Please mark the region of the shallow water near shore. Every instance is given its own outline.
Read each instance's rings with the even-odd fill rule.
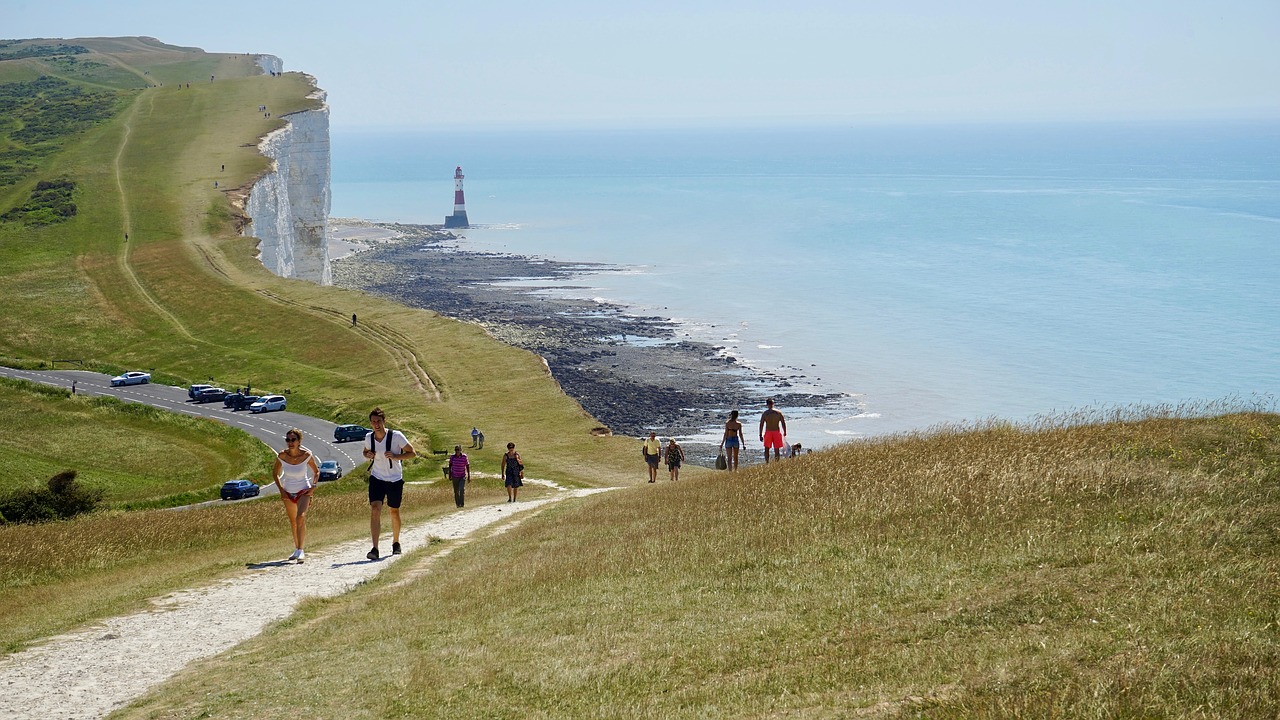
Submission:
[[[452,167],[464,166],[468,216],[478,226],[460,234],[458,248],[610,265],[566,278],[509,281],[538,286],[541,294],[621,303],[637,316],[666,316],[679,322],[678,338],[718,345],[742,365],[771,371],[798,392],[842,393],[846,400],[824,409],[790,412],[791,438],[813,448],[848,439],[991,417],[1019,420],[1084,406],[1169,403],[1280,391],[1280,144],[1280,128],[1263,123],[1191,125],[864,128],[451,133],[333,133],[333,215],[438,225],[452,208]],[[742,407],[749,429],[759,408]],[[631,336],[636,344],[667,341]]]

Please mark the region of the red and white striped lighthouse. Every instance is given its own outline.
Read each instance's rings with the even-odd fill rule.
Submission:
[[[461,166],[458,166],[455,171],[455,196],[453,213],[445,218],[445,228],[465,228],[469,227],[468,219],[466,214],[463,187],[463,181],[464,177]]]

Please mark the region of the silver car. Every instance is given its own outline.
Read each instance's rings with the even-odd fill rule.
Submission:
[[[261,399],[250,406],[251,413],[258,413],[270,411],[280,411],[286,409],[286,398],[281,395],[269,395],[259,398]]]
[[[138,384],[146,384],[150,382],[152,376],[148,373],[139,371],[130,371],[114,377],[110,381],[110,386],[124,386]]]

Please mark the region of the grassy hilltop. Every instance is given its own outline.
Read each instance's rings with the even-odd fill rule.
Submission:
[[[1275,717],[1280,707],[1280,417],[1241,406],[1063,419],[1025,428],[994,425],[864,442],[737,474],[693,472],[679,484],[642,485],[552,507],[514,529],[435,558],[436,545],[416,550],[368,585],[333,600],[315,601],[256,640],[190,668],[119,715],[145,717]],[[495,343],[476,328],[360,294],[275,278],[257,263],[253,241],[239,237],[233,202],[267,166],[255,143],[289,112],[311,107],[312,81],[304,75],[262,76],[249,56],[173,47],[145,38],[0,41],[0,216],[0,304],[0,363],[32,366],[70,359],[104,371],[154,367],[158,380],[180,383],[208,378],[292,391],[291,408],[345,422],[381,404],[422,449],[444,450],[481,425],[492,446],[475,459],[492,472],[501,445],[516,440],[536,474],[572,484],[625,485],[644,477],[633,441],[591,435],[594,421],[560,391],[536,356]],[[111,511],[42,526],[0,526],[0,643],[8,652],[79,624],[141,606],[151,597],[237,570],[281,546],[284,518],[274,502],[183,512],[127,509],[140,498],[207,491],[223,473],[262,473],[263,456],[231,434],[46,391],[0,383],[0,488],[36,481],[67,465],[114,492]],[[339,483],[321,495],[310,525],[312,544],[334,543],[368,531],[361,485]],[[195,469],[180,481],[158,478],[148,462],[100,451],[119,438],[101,426],[126,422],[143,458],[187,451]],[[450,511],[450,492],[438,486],[413,491],[405,503],[409,523]],[[79,427],[75,438],[23,443],[24,417],[38,416],[41,435]],[[439,463],[429,457],[408,469],[414,478],[436,477]],[[473,497],[481,503],[503,494],[488,480]],[[32,446],[59,448],[56,461]]]

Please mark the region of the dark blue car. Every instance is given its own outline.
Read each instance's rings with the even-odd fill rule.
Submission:
[[[221,488],[221,500],[233,500],[256,496],[260,494],[260,487],[255,483],[246,479],[227,481]]]
[[[348,424],[336,426],[334,432],[334,438],[335,442],[340,442],[358,440],[362,442],[370,430],[362,426]]]

